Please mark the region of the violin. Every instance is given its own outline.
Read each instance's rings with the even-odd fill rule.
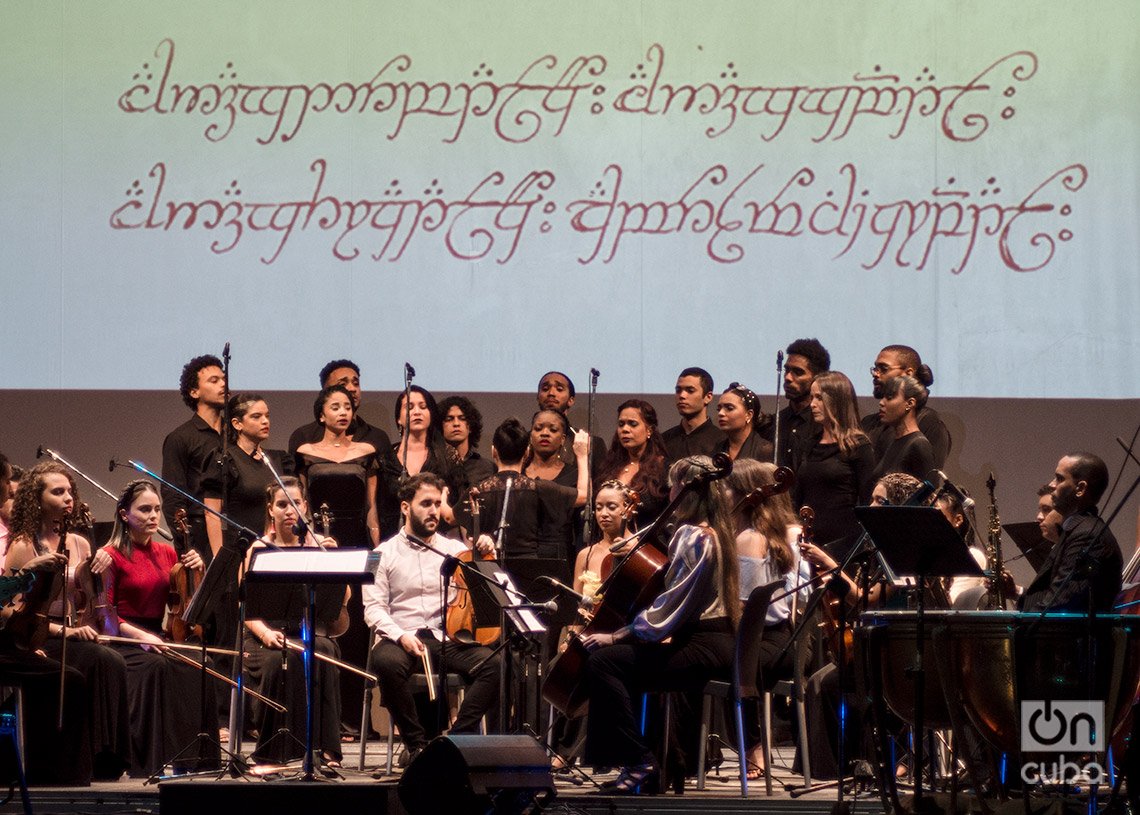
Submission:
[[[447,637],[460,642],[476,642],[482,645],[492,645],[500,639],[501,630],[498,625],[492,626],[479,625],[475,617],[474,604],[464,576],[463,569],[459,568],[453,575],[452,584],[456,591],[455,597],[448,605],[445,617],[445,625]],[[472,523],[472,536],[476,542],[480,535],[480,504],[477,490],[473,489],[469,492],[468,498]],[[469,549],[456,556],[457,560],[466,563],[472,563],[477,556],[482,560],[494,560],[494,554],[489,551],[486,555],[478,556],[474,549]]]
[[[50,627],[49,609],[52,603],[64,589],[67,571],[66,566],[62,572],[50,574],[50,578],[45,575],[38,575],[28,590],[24,593],[21,608],[9,619],[6,628],[14,644],[19,650],[36,651],[42,648],[48,638]],[[71,521],[70,516],[65,516],[60,523],[58,543],[55,552],[66,556],[70,562],[67,544]]]
[[[173,642],[182,643],[192,639],[202,641],[203,630],[201,625],[190,625],[182,620],[191,599],[197,588],[200,578],[199,570],[189,569],[179,561],[171,569],[169,577],[169,588],[164,631]],[[181,508],[176,511],[174,521],[174,546],[180,556],[189,550],[190,543],[186,509]]]
[[[825,588],[825,594],[820,605],[822,617],[822,633],[828,652],[837,664],[841,652],[843,656],[843,663],[849,665],[854,659],[854,633],[850,627],[845,627],[840,632],[840,603],[846,602],[846,598],[842,598]],[[808,506],[803,506],[800,511],[801,529],[801,544],[814,544],[814,511]],[[842,644],[839,638],[842,632]],[[836,576],[842,580],[842,576]]]
[[[102,574],[92,574],[91,567],[97,550],[93,546],[89,557],[76,568],[76,581],[77,587],[75,609],[75,614],[80,625],[89,625],[101,634],[116,636],[120,635],[118,615],[109,602],[106,585]],[[80,504],[80,513],[89,528],[93,529],[87,504]]]

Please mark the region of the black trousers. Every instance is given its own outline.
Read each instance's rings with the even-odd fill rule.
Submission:
[[[653,754],[640,732],[634,710],[635,699],[641,692],[662,690],[692,692],[699,691],[708,679],[728,679],[734,652],[734,638],[727,620],[703,621],[698,627],[678,633],[669,643],[623,643],[599,649],[590,654],[586,668],[590,705],[587,721],[586,763],[596,766],[625,767],[653,762]]]
[[[446,664],[441,658],[442,643],[421,633],[420,638],[429,651],[434,671],[460,674],[468,686],[451,733],[477,733],[481,718],[499,701],[500,654],[488,659],[492,650],[483,646],[449,642],[446,646]],[[421,748],[427,741],[427,734],[418,712],[407,677],[423,671],[421,658],[407,653],[401,645],[388,639],[381,639],[372,650],[369,660],[369,670],[378,677],[382,703],[388,710],[400,732],[407,749]],[[446,699],[440,699],[440,704],[446,704]]]

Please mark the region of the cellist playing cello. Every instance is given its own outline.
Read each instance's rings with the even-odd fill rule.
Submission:
[[[668,544],[668,560],[664,591],[627,625],[611,633],[588,633],[582,640],[589,653],[585,676],[590,701],[585,760],[595,766],[621,767],[619,778],[609,786],[614,793],[633,794],[652,791],[660,784],[660,769],[636,722],[632,700],[643,690],[698,691],[708,679],[728,679],[734,652],[734,633],[741,611],[738,595],[739,569],[733,545],[735,537],[725,490],[720,482],[707,479],[717,471],[711,459],[695,455],[676,462],[669,470],[671,500],[686,490],[675,510],[676,530]]]

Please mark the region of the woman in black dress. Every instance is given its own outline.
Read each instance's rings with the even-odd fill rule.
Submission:
[[[495,528],[502,518],[508,478],[512,482],[502,543],[504,558],[547,558],[561,560],[566,566],[555,576],[564,581],[570,580],[572,530],[570,524],[574,509],[584,504],[586,499],[586,481],[585,472],[587,437],[584,431],[576,432],[573,448],[580,466],[574,470],[578,475],[578,483],[572,488],[548,480],[532,478],[521,473],[521,464],[528,448],[529,433],[517,418],[508,418],[496,429],[492,442],[492,456],[498,469],[497,473],[476,486],[485,529]],[[465,506],[460,516],[467,521],[470,513]]]
[[[879,423],[892,431],[893,439],[873,471],[876,479],[888,473],[901,472],[911,475],[920,480],[924,480],[935,466],[934,454],[930,443],[918,427],[917,415],[926,404],[928,392],[925,386],[909,375],[900,375],[886,381],[883,385],[883,395],[879,402]]]
[[[203,502],[208,508],[222,513],[251,532],[244,532],[231,524],[223,530],[221,519],[211,513],[206,513],[205,524],[211,551],[215,556],[222,546],[244,551],[263,530],[265,488],[275,480],[266,462],[267,456],[278,473],[291,473],[293,469],[285,452],[265,449],[270,433],[270,413],[266,400],[258,393],[234,393],[228,400],[230,424],[226,430],[229,442],[224,460],[220,455],[214,458],[202,478]],[[237,576],[235,572],[215,607],[212,628],[207,634],[207,641],[232,650],[239,642]],[[219,728],[223,737],[228,736],[230,693],[219,693]],[[233,675],[233,658],[219,655],[215,666],[226,675]]]
[[[640,529],[657,516],[667,503],[666,472],[666,452],[662,437],[658,431],[656,411],[649,403],[639,399],[624,401],[618,408],[617,428],[598,477],[599,483],[615,479],[631,489],[638,495],[638,506],[633,516],[634,529]]]
[[[304,487],[309,505],[318,515],[327,514],[331,528],[322,531],[336,539],[342,547],[354,548],[373,547],[379,544],[379,524],[375,502],[377,471],[377,451],[370,443],[354,441],[348,434],[354,411],[351,396],[343,386],[335,385],[322,389],[314,403],[314,417],[325,428],[320,441],[300,445],[296,455],[296,470]],[[264,485],[260,507],[264,513]]]
[[[307,713],[303,655],[286,647],[286,638],[300,643],[300,619],[277,628],[260,619],[246,621],[245,649],[249,654],[246,664],[251,680],[262,694],[288,707],[287,713],[280,713],[265,705],[255,707],[254,722],[259,735],[254,760],[280,762],[302,757]],[[307,517],[308,509],[298,479],[286,476],[282,480],[285,490],[275,483],[267,487],[264,497],[266,518],[265,541],[279,548],[317,547],[328,548],[337,546],[333,539],[309,531],[303,543],[293,531],[298,519],[294,505]],[[338,766],[342,756],[340,725],[342,713],[338,669],[319,659],[314,662],[314,747],[320,751],[321,760],[331,766]],[[337,628],[318,624],[314,633],[315,652],[339,659],[340,651],[335,639]],[[265,542],[257,541],[250,551],[265,547]]]
[[[797,465],[793,496],[795,507],[810,506],[815,514],[815,538],[821,545],[842,539],[852,540],[861,534],[861,528],[855,516],[854,507],[868,503],[875,481],[872,474],[874,463],[870,441],[861,429],[853,384],[842,372],[832,371],[820,375],[812,382],[810,407],[815,424],[821,429],[820,435],[803,441],[793,455]]]
[[[329,525],[317,531],[333,537],[341,548],[371,548],[379,545],[380,533],[377,508],[375,499],[379,465],[378,452],[373,445],[355,440],[348,434],[354,414],[352,397],[343,386],[335,385],[322,389],[314,403],[314,416],[324,427],[322,438],[317,442],[300,445],[296,455],[297,472],[303,485],[308,504],[316,518],[328,517]],[[353,586],[348,604],[349,628],[339,641],[343,658],[353,665],[364,665],[368,651],[368,632],[363,623],[363,603],[359,586]],[[347,737],[355,738],[358,719],[351,712],[364,691],[362,679],[344,670],[340,675],[341,699],[354,700],[342,711],[343,731]],[[395,498],[396,489],[384,489],[384,495]]]
[[[727,437],[718,447],[718,452],[726,452],[734,461],[738,458],[749,458],[762,461],[772,461],[774,452],[773,444],[760,435],[771,422],[771,417],[761,411],[759,398],[753,391],[734,381],[720,396],[717,406],[717,424]]]

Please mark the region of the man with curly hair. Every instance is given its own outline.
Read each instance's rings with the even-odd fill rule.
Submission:
[[[200,500],[204,497],[201,484],[206,469],[221,445],[220,433],[226,392],[225,377],[221,360],[212,355],[202,355],[192,359],[183,367],[180,380],[180,393],[184,402],[194,412],[191,417],[168,434],[163,443],[162,478]],[[190,543],[208,563],[211,557],[203,510],[164,485],[161,489],[163,512],[170,530],[175,530],[175,513],[185,508],[190,529]]]

